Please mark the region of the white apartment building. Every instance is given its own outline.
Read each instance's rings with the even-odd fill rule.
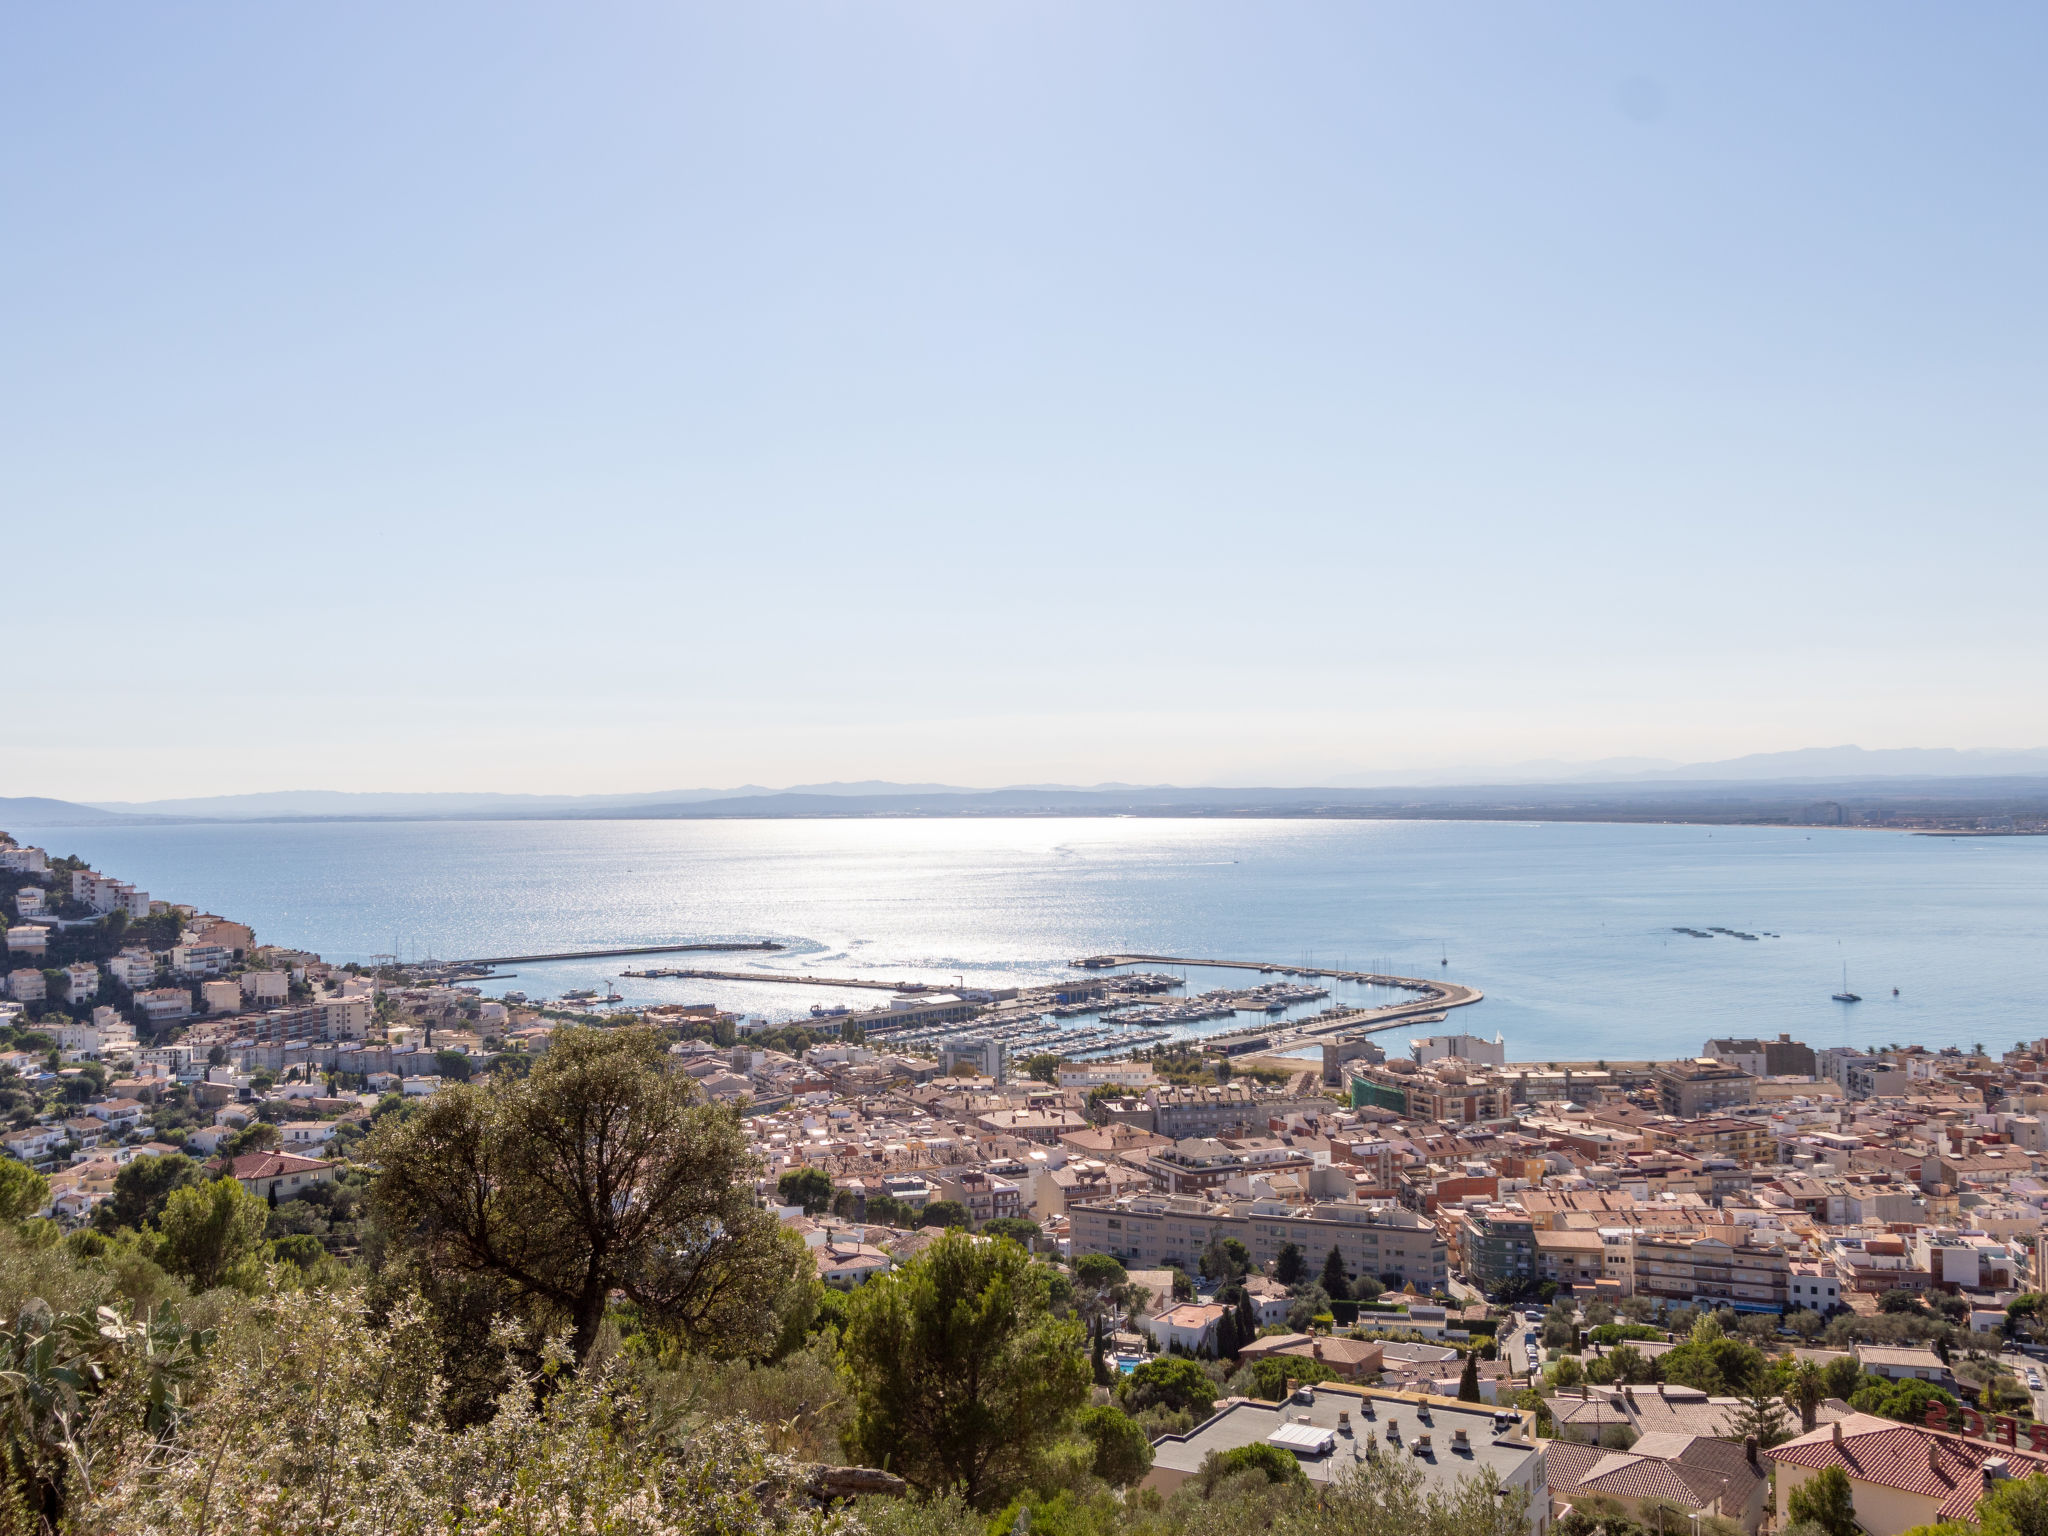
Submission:
[[[226,947],[218,944],[197,943],[176,945],[170,952],[171,968],[178,974],[200,976],[225,974],[233,965],[233,952]]]
[[[184,988],[174,987],[146,989],[135,994],[135,1001],[152,1022],[161,1022],[185,1018],[191,1015],[193,1006],[191,993]]]
[[[23,1131],[11,1133],[0,1138],[0,1148],[23,1162],[38,1164],[53,1158],[68,1140],[68,1133],[60,1126],[33,1126]]]
[[[155,979],[157,971],[156,957],[148,951],[140,948],[129,948],[123,950],[107,963],[108,974],[132,991],[138,991],[150,986]]]
[[[32,885],[18,888],[15,897],[16,914],[24,920],[42,916],[46,910],[45,895],[43,887]]]
[[[0,848],[0,870],[18,873],[44,874],[48,871],[47,854],[40,847],[13,847]]]
[[[7,978],[8,996],[17,1002],[26,1003],[46,1001],[47,991],[45,979],[40,969],[21,967],[11,971]]]
[[[124,882],[87,870],[73,871],[71,879],[72,898],[85,903],[100,915],[123,910],[132,918],[142,918],[150,915],[151,903],[147,894]]]
[[[141,1125],[145,1107],[140,1101],[126,1098],[117,1098],[86,1105],[83,1113],[104,1122],[110,1129],[123,1132],[135,1129]]]
[[[1796,1262],[1792,1263],[1788,1300],[1792,1307],[1824,1314],[1841,1304],[1840,1280],[1831,1267],[1817,1262]]]
[[[55,1032],[60,1050],[68,1059],[97,1059],[110,1054],[133,1052],[136,1042],[133,1029],[114,1009],[103,1006],[95,1009],[92,1023],[68,1023],[58,1026]]]
[[[238,982],[234,978],[203,980],[199,988],[201,1004],[207,1014],[232,1014],[240,1011],[243,994]]]
[[[183,1045],[165,1045],[140,1050],[137,1054],[138,1063],[141,1067],[161,1072],[183,1081],[197,1081],[205,1076],[205,1053]]]
[[[49,929],[40,925],[19,924],[8,929],[6,935],[9,954],[29,957],[40,957],[46,953]]]
[[[1466,1061],[1503,1069],[1506,1059],[1504,1039],[1499,1034],[1491,1041],[1464,1032],[1410,1040],[1411,1058],[1423,1066],[1442,1059]]]
[[[65,1001],[73,1005],[92,1001],[99,995],[101,979],[98,967],[90,963],[79,963],[64,968]]]

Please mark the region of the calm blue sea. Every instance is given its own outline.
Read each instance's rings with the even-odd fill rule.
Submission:
[[[1696,1051],[1709,1035],[1787,1032],[1812,1044],[2011,1042],[2048,1033],[2048,839],[1937,839],[1882,832],[1534,823],[1104,820],[422,822],[36,829],[35,839],[148,889],[250,922],[262,938],[352,960],[383,952],[440,958],[735,937],[777,938],[792,946],[784,955],[642,962],[987,984],[1061,975],[1071,957],[1112,949],[1330,963],[1452,978],[1484,988],[1487,1000],[1459,1016],[1469,1030],[1506,1036],[1512,1059],[1652,1057]],[[784,986],[625,980],[618,987],[632,1001],[708,1001],[776,1018],[796,1017],[816,1002],[874,1003],[876,995]],[[539,996],[601,981],[632,961],[533,966],[500,984]],[[1769,939],[1689,938],[1677,926],[1777,934]],[[1863,1004],[1833,1004],[1844,966]]]

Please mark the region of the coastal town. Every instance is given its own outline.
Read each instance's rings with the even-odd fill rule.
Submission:
[[[1333,1028],[1293,1057],[1183,1041],[1070,1060],[1046,1031],[1004,1050],[1024,1014],[1123,997],[1115,978],[1004,996],[909,991],[887,1007],[772,1026],[704,1004],[621,1009],[489,999],[475,986],[263,944],[245,923],[152,896],[108,875],[8,839],[0,848],[8,956],[0,1076],[4,1152],[43,1179],[40,1218],[67,1232],[106,1228],[133,1166],[232,1181],[267,1204],[265,1242],[300,1265],[352,1260],[364,1239],[365,1137],[453,1084],[524,1072],[563,1027],[651,1027],[692,1095],[737,1117],[749,1165],[747,1197],[804,1246],[822,1288],[847,1295],[905,1268],[949,1231],[1015,1242],[1092,1294],[1099,1398],[1125,1406],[1149,1443],[1143,1485],[1165,1494],[1248,1445],[1281,1445],[1312,1481],[1370,1454],[1412,1455],[1449,1486],[1480,1467],[1528,1496],[1528,1529],[1587,1529],[1588,1512],[1675,1510],[1753,1535],[1796,1521],[1799,1489],[1832,1467],[1845,1473],[1861,1527],[1879,1536],[1967,1513],[1995,1482],[2048,1469],[2048,1308],[2048,1039],[2000,1047],[1812,1048],[1788,1037],[1706,1039],[1696,1057],[1665,1061],[1511,1062],[1506,1041],[1444,1030],[1443,1012],[1412,1014],[1418,1034]],[[1135,971],[1134,996],[1171,983]]]

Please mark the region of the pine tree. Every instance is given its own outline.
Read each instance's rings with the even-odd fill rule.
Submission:
[[[1785,1404],[1768,1384],[1767,1373],[1760,1373],[1757,1382],[1743,1397],[1743,1403],[1730,1420],[1730,1438],[1740,1442],[1754,1436],[1759,1448],[1769,1448],[1792,1437],[1786,1422]]]

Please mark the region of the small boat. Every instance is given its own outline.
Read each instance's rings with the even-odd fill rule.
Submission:
[[[1842,990],[1832,995],[1832,1000],[1844,1003],[1856,1003],[1862,1000],[1859,995],[1850,990],[1847,980],[1845,963],[1843,970]]]

